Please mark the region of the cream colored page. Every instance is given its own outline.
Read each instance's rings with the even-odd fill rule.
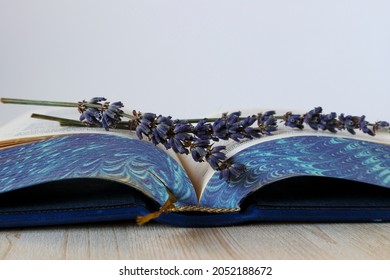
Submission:
[[[189,177],[193,185],[198,198],[199,198],[201,193],[204,188],[205,184],[207,184],[206,178],[210,177],[212,176],[208,176],[209,173],[214,171],[212,169],[207,162],[202,162],[200,163],[193,160],[191,155],[187,155],[179,155],[178,157],[182,165]]]

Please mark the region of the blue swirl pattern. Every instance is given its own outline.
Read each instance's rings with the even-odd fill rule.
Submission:
[[[214,174],[208,184],[200,200],[200,205],[211,207],[238,207],[243,198],[260,187],[278,180],[294,176],[324,176],[359,181],[386,187],[390,187],[390,146],[348,138],[316,136],[294,136],[260,143],[245,149],[231,157],[232,161],[246,164],[247,172],[237,180],[228,182],[219,179],[219,174]]]
[[[196,194],[188,177],[180,165],[163,151],[159,149],[150,143],[115,135],[103,134],[79,134],[75,135],[58,136],[42,141],[6,148],[0,150],[0,193],[51,181],[74,178],[103,178],[123,182],[140,190],[161,204],[165,202],[168,196],[163,184],[150,173],[151,172],[158,176],[171,190],[179,200],[178,205],[197,204]]]

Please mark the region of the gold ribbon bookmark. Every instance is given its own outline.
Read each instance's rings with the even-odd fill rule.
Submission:
[[[169,196],[168,197],[167,201],[162,205],[158,211],[154,212],[151,213],[144,216],[138,216],[136,220],[136,221],[138,225],[142,225],[148,222],[153,219],[157,218],[158,217],[163,213],[166,212],[170,212],[172,211],[177,207],[173,204],[178,201],[177,200],[175,196],[173,194],[169,189],[169,188],[164,185],[166,190]]]
[[[148,214],[143,216],[139,216],[135,219],[138,225],[142,225],[158,217],[163,213],[176,212],[200,212],[216,214],[239,212],[241,208],[211,208],[197,205],[177,206],[173,205],[178,201],[172,192],[164,182],[164,181],[155,174],[149,171],[148,172],[152,175],[159,181],[161,182],[165,189],[168,194],[168,198],[166,202],[161,206],[159,210]]]

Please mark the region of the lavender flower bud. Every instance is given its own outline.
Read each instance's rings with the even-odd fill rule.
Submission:
[[[226,140],[230,139],[229,138],[228,130],[227,126],[227,122],[225,118],[220,118],[213,123],[212,127],[213,131],[213,135],[211,135],[215,138]]]
[[[156,118],[156,115],[152,113],[146,113],[144,114],[143,114],[141,119],[140,122],[136,128],[136,135],[137,135],[139,139],[143,139],[143,135],[144,135],[150,139],[153,134],[152,128],[154,127],[154,123]]]
[[[221,168],[220,175],[220,179],[224,179],[227,181],[231,181],[232,179],[236,179],[242,175],[244,172],[245,174],[246,169],[245,165],[239,163],[235,163],[225,162]]]
[[[301,115],[297,114],[292,114],[291,112],[287,112],[284,117],[285,121],[285,125],[290,127],[293,128],[297,128],[302,129],[304,128],[303,123],[303,119]]]
[[[101,126],[100,124],[101,118],[100,111],[95,108],[88,108],[80,114],[80,121],[82,121],[89,124],[93,124]]]
[[[106,101],[106,98],[102,97],[94,97],[87,103],[97,104],[101,104],[98,102],[105,101]]]
[[[346,116],[345,117],[343,113],[339,115],[339,125],[338,129],[340,130],[345,129],[350,133],[354,135],[356,134],[355,129],[359,128],[358,124],[359,118],[354,116],[348,115]]]
[[[158,116],[155,122],[155,126],[153,128],[152,126],[153,135],[152,142],[156,145],[160,143],[166,144],[169,132],[173,129],[173,120],[172,122],[170,115],[169,117],[165,117],[160,115],[161,116]]]
[[[218,147],[214,147],[208,151],[205,158],[206,158],[206,160],[214,170],[220,170],[220,164],[224,161],[226,160],[226,155],[222,151],[226,149],[226,147],[224,146],[216,146]]]
[[[104,110],[102,114],[102,126],[108,131],[109,126],[110,127],[115,127],[116,124],[120,121],[121,121],[121,116],[123,112],[120,108],[124,107],[123,106],[122,102],[115,102],[109,105],[108,105],[107,109]]]
[[[327,130],[333,133],[334,133],[338,132],[336,130],[338,123],[337,119],[336,118],[336,113],[332,112],[332,113],[325,115],[320,115],[320,120],[317,127],[323,130]]]
[[[369,135],[374,136],[375,134],[368,126],[369,123],[365,120],[365,116],[363,115],[359,118],[358,123],[358,124],[363,133],[365,133]]]
[[[304,122],[310,126],[313,130],[318,130],[318,127],[320,119],[320,113],[322,112],[322,108],[321,107],[317,107],[315,108],[304,115]]]
[[[277,130],[277,122],[274,116],[276,113],[275,111],[268,111],[263,114],[259,114],[258,117],[258,126],[260,130],[260,132],[267,135],[271,135],[271,133]]]
[[[193,158],[196,162],[203,162],[205,157],[207,153],[207,149],[210,147],[210,143],[209,139],[194,138],[193,143],[192,143],[190,148],[191,154]]]
[[[201,119],[194,128],[193,132],[198,138],[203,139],[211,139],[212,129],[212,128],[211,124],[207,123],[207,119]]]

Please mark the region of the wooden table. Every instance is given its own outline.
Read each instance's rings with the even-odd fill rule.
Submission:
[[[0,259],[390,259],[390,223],[344,224],[314,224],[294,223],[290,224],[272,223],[260,223],[229,227],[207,228],[180,228],[163,225],[152,222],[141,227],[131,223],[119,223],[36,228],[10,229],[0,231]]]

